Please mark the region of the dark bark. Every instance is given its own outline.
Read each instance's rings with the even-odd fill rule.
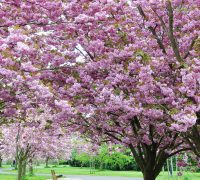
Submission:
[[[157,43],[164,54],[167,54],[165,47],[162,40],[158,35],[156,32],[156,30],[157,26],[154,27],[150,26],[148,28],[150,31],[154,36],[157,42]],[[144,19],[144,20],[148,21],[148,19],[143,10],[141,6],[136,7],[138,8],[140,14]]]
[[[160,173],[165,162],[169,155],[166,154],[164,150],[165,150],[165,147],[162,151],[162,149],[159,149],[159,142],[156,143],[154,140],[154,134],[155,130],[153,126],[151,125],[149,125],[149,139],[151,140],[151,144],[148,144],[150,145],[141,142],[137,147],[133,147],[133,146],[131,143],[129,146],[131,150],[137,164],[140,168],[143,174],[145,180],[155,180],[155,179],[159,174]],[[131,120],[131,124],[134,134],[136,135],[138,134],[138,130],[141,129],[140,123],[137,117],[136,116],[132,122]]]
[[[143,174],[144,180],[155,180],[161,171],[164,164],[164,163],[168,157],[168,155],[162,151],[160,153],[156,153],[157,151],[157,149],[153,149],[153,147],[149,147],[154,145],[146,146],[148,145],[143,145],[143,149],[139,146],[135,148],[131,146],[130,147],[137,164],[138,164]],[[141,151],[145,149],[146,152],[144,153]]]
[[[153,173],[150,169],[148,170],[144,173],[144,180],[155,180],[156,178],[154,172]]]
[[[185,135],[184,133],[184,137],[187,144],[188,143],[190,146],[192,151],[199,157],[200,157],[200,132],[199,134],[200,130],[200,126],[196,123]]]

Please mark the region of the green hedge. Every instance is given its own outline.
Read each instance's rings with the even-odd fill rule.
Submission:
[[[105,146],[105,145],[101,147],[98,154],[96,155],[91,157],[90,155],[86,153],[82,153],[78,154],[76,150],[73,151],[71,158],[67,163],[68,164],[72,166],[79,167],[89,167],[91,163],[92,160],[95,165],[95,167],[99,169],[118,170],[138,170],[139,172],[139,169],[134,159],[131,155],[129,151],[127,150],[126,149],[121,151],[117,150],[120,147],[116,146],[111,147],[113,148],[108,148],[108,146]]]

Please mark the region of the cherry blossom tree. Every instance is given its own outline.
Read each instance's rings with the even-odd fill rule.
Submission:
[[[66,85],[60,86],[59,90],[64,90],[60,96],[70,102],[74,108],[77,116],[75,120],[70,120],[74,127],[88,134],[96,140],[100,137],[117,143],[121,143],[130,148],[134,156],[144,175],[144,179],[155,179],[160,172],[166,159],[181,151],[190,150],[190,147],[184,146],[184,141],[180,138],[180,134],[185,132],[196,123],[199,106],[199,55],[196,49],[199,32],[197,30],[199,26],[199,13],[197,13],[199,5],[196,1],[192,2],[174,1],[157,2],[151,1],[133,1],[130,6],[124,1],[114,2],[116,1],[100,2],[100,6],[96,1],[85,5],[89,2],[84,2],[76,4],[69,10],[68,16],[75,28],[73,29],[76,46],[82,55],[84,59],[80,66],[71,72],[72,76],[66,73]],[[76,6],[79,12],[73,13]],[[190,20],[193,19],[192,25]],[[82,48],[78,48],[79,44]],[[64,105],[66,101],[62,101]]]
[[[35,112],[32,114],[30,113],[25,122],[15,123],[8,125],[2,126],[1,131],[2,134],[1,153],[8,158],[12,159],[16,159],[18,167],[18,180],[21,180],[26,174],[26,168],[28,163],[30,163],[30,169],[32,172],[32,162],[34,158],[38,158],[42,156],[47,156],[53,158],[65,157],[69,157],[71,152],[71,144],[70,135],[66,136],[68,134],[62,131],[61,128],[50,123],[54,115],[50,114],[48,110],[45,112],[37,114]]]
[[[70,127],[73,131],[78,130],[97,142],[104,141],[110,141],[129,147],[146,180],[154,180],[159,174],[166,159],[179,152],[197,149],[192,147],[195,142],[191,137],[195,137],[197,132],[189,130],[197,126],[199,115],[199,81],[200,77],[199,50],[199,22],[200,16],[198,0],[166,0],[162,1],[148,0],[108,0],[92,1],[86,0],[54,1],[32,0],[28,1],[2,0],[0,4],[0,16],[3,17],[0,23],[1,59],[0,67],[1,83],[1,101],[2,117],[13,115],[17,108],[24,108],[26,113],[28,108],[39,105],[46,104],[60,110],[54,120],[64,127]],[[181,137],[189,132],[189,144],[185,146],[185,140]]]
[[[70,102],[75,111],[75,118],[69,121],[80,131],[90,135],[93,139],[97,140],[101,138],[116,143],[121,143],[130,148],[136,161],[143,173],[145,180],[154,180],[159,174],[166,159],[182,151],[190,150],[191,148],[185,144],[180,135],[184,133],[196,123],[199,110],[199,49],[198,45],[199,31],[197,30],[199,26],[199,3],[196,1],[133,1],[129,3],[125,1],[104,1],[96,2],[81,1],[80,3],[68,5],[69,11],[67,16],[69,20],[74,28],[66,32],[74,33],[74,39],[76,46],[83,59],[80,66],[75,69],[71,74],[65,72],[66,80],[64,84],[57,84],[61,93],[59,94],[62,99],[60,103]],[[73,12],[76,7],[79,11]],[[64,74],[64,69],[59,72]],[[63,100],[65,96],[66,101]]]
[[[36,155],[36,158],[39,159],[45,160],[45,164],[47,168],[48,166],[49,160],[66,160],[70,159],[71,151],[72,153],[73,145],[71,139],[71,135],[68,135],[68,136],[62,132],[57,136],[49,136],[49,134],[46,135],[46,142],[44,146],[41,149]]]

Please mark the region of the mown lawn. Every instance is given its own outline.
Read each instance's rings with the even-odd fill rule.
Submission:
[[[3,180],[16,180],[17,178],[17,176],[15,175],[8,175],[0,174],[0,179]],[[26,180],[46,180],[47,178],[48,177],[42,176],[34,176],[32,177],[28,176],[27,175]]]
[[[48,168],[45,168],[44,165],[39,165],[41,166],[36,166],[34,169],[34,174],[46,174],[50,175],[50,172],[52,169],[55,170],[56,174],[76,175],[82,175],[101,176],[112,176],[131,177],[142,177],[142,173],[141,172],[133,171],[118,171],[102,170],[104,171],[97,170],[96,169],[95,174],[90,174],[90,168],[88,168],[82,167],[84,168],[75,167],[63,166],[61,165],[56,167],[52,165]],[[176,176],[176,173],[174,173],[174,175],[173,180],[200,180],[200,173],[184,172],[184,175],[181,177]],[[160,180],[168,180],[168,173],[166,172],[161,172],[157,179]],[[38,177],[28,177],[27,180],[44,180],[47,178],[40,176],[36,176]],[[5,178],[1,178],[2,177],[3,177],[1,174],[0,178],[1,179],[9,180],[13,180],[15,179],[14,175],[12,176],[6,176],[5,174]],[[16,172],[17,174],[16,170],[7,170],[7,172]]]
[[[52,165],[48,168],[45,168],[44,165],[40,165],[42,166],[36,166],[34,169],[34,173],[37,174],[41,174],[39,173],[46,174],[50,174],[50,173],[52,169],[55,170],[56,174],[60,174],[75,175],[84,175],[101,176],[116,176],[133,177],[142,177],[142,173],[141,172],[133,171],[120,171],[102,170],[95,170],[95,174],[90,174],[90,168],[82,167],[84,168],[76,167],[63,166],[61,165],[56,167]],[[16,172],[16,170],[8,170],[5,172]]]

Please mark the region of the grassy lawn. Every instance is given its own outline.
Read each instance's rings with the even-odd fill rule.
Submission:
[[[44,168],[44,165],[40,165],[42,166],[38,166],[34,167],[34,173],[37,174],[43,173],[46,174],[50,174],[50,172],[52,169],[55,170],[56,174],[60,174],[75,175],[84,175],[101,176],[116,176],[133,177],[142,177],[142,173],[141,172],[133,171],[120,171],[102,170],[95,170],[95,174],[90,174],[90,168],[84,167],[83,168],[77,167],[62,166],[62,165],[56,167],[52,165],[48,168]],[[7,170],[7,172],[16,172],[16,170]]]
[[[57,174],[62,174],[79,175],[91,175],[90,173],[90,169],[88,168],[82,167],[84,168],[74,167],[66,167],[61,166],[61,167],[43,168],[39,168],[35,169],[35,172],[38,173],[49,173],[51,169],[54,169]],[[95,170],[95,174],[91,174],[93,175],[102,176],[118,176],[135,177],[142,177],[142,176],[141,172],[127,171],[119,171],[101,170]]]
[[[44,165],[40,165],[42,166],[37,166],[34,168],[34,172],[36,175],[41,173],[48,174],[50,175],[50,171],[53,169],[55,170],[56,174],[76,175],[82,175],[101,176],[112,176],[131,177],[142,177],[142,173],[141,172],[133,171],[113,171],[107,170],[99,171],[101,170],[96,170],[95,174],[90,174],[90,168],[88,168],[82,167],[84,168],[75,167],[63,166],[61,165],[56,167],[51,165],[49,168],[44,168]],[[184,175],[181,177],[177,177],[174,172],[174,175],[173,180],[200,180],[200,173],[198,173],[184,172]],[[163,172],[161,172],[157,179],[160,180],[168,180],[168,174],[166,171],[163,175]],[[38,177],[28,177],[27,180],[44,180],[47,178],[40,176],[36,176]],[[10,180],[15,180],[15,176],[6,176],[5,174],[5,178],[1,178],[2,177],[4,176],[0,175],[0,180],[1,179]],[[16,172],[17,174],[16,170],[9,170],[9,172]],[[11,166],[7,166],[7,168],[9,167]]]
[[[15,175],[4,175],[0,174],[0,179],[3,180],[16,180],[17,178],[17,176]],[[29,180],[46,180],[47,178],[48,177],[42,176],[36,176],[30,177],[28,175],[26,179]]]
[[[200,180],[200,173],[194,173],[188,172],[190,173],[186,172],[183,174],[184,175],[180,177],[176,176],[176,172],[175,175],[174,173],[173,180]],[[157,179],[160,180],[172,180],[172,178],[168,178],[168,174],[166,171],[164,174],[162,173],[159,175]]]

